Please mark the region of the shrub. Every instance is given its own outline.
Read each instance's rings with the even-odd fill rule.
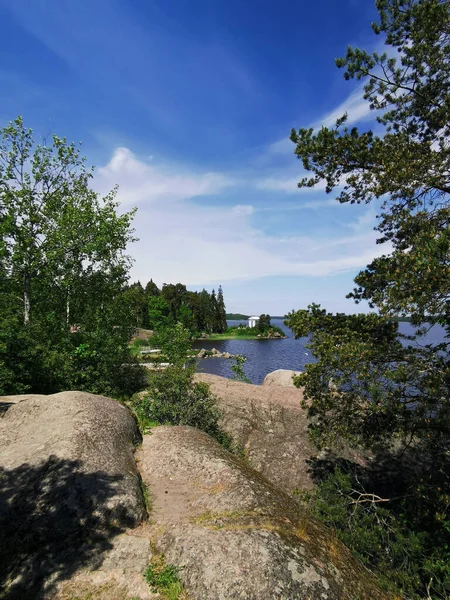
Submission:
[[[245,364],[248,359],[244,356],[239,354],[234,356],[233,361],[231,368],[233,375],[232,379],[234,380],[241,381],[247,383],[251,383],[250,379],[246,375],[244,369]]]
[[[406,489],[399,496],[388,499],[371,492],[374,488],[364,488],[357,474],[336,468],[334,472],[322,481],[314,492],[300,493],[300,498],[323,523],[333,528],[336,534],[353,552],[359,559],[377,574],[384,588],[401,593],[402,597],[419,600],[426,597],[430,599],[450,598],[450,521],[446,513],[449,497],[448,482],[440,471],[440,485],[433,481],[433,488],[439,491],[442,509],[436,512],[438,501],[431,506],[424,478],[418,477],[423,482],[418,484],[407,475]]]
[[[132,403],[141,427],[145,429],[152,423],[193,426],[206,432],[227,448],[231,448],[231,441],[228,435],[222,431],[218,424],[220,413],[216,404],[216,399],[206,383],[194,382],[193,377],[194,373],[193,368],[184,369],[178,366],[171,366],[163,370],[150,372],[147,393]]]

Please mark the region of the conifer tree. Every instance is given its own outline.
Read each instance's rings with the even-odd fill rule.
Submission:
[[[221,326],[218,309],[217,299],[216,294],[213,288],[210,298],[210,309],[211,327],[211,331],[215,333],[219,332]]]
[[[153,281],[154,280],[150,279],[145,288],[145,294],[147,299],[152,296],[157,296],[161,294],[161,292],[158,287]]]
[[[383,508],[371,501],[358,524],[355,518],[355,494],[367,498],[360,477],[338,483],[338,473],[327,489],[338,490],[328,505],[322,501],[322,513],[337,517],[337,529],[367,563],[380,571],[386,581],[394,579],[403,598],[449,598],[450,498],[450,196],[450,0],[376,0],[380,18],[372,27],[390,48],[382,54],[349,47],[345,57],[336,61],[346,80],[364,81],[364,96],[377,119],[377,131],[346,126],[346,113],[332,127],[306,128],[291,131],[296,153],[309,175],[300,181],[299,187],[312,187],[323,182],[341,203],[367,203],[381,198],[378,223],[379,243],[388,242],[385,255],[377,258],[355,278],[356,287],[349,296],[377,308],[379,314],[359,315],[331,314],[314,304],[289,316],[286,322],[298,336],[308,336],[315,359],[295,381],[304,388],[314,439],[319,446],[346,439],[395,454],[382,468],[387,474],[397,458],[404,466],[411,457],[415,465],[402,485],[394,471],[389,486],[371,490],[385,498]],[[438,322],[447,335],[440,344],[424,344],[419,334]],[[417,332],[400,341],[395,318],[401,316],[409,317]],[[338,504],[343,498],[349,508],[341,512]]]
[[[226,311],[223,294],[222,288],[219,284],[217,299],[217,315],[218,333],[223,333],[226,331],[227,327],[226,315]]]

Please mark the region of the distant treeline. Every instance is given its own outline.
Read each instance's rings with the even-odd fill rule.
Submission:
[[[180,283],[174,284],[163,284],[161,290],[151,279],[144,288],[139,281],[128,286],[123,293],[123,297],[131,309],[134,316],[136,327],[157,330],[175,323],[180,322],[194,334],[202,332],[211,333],[223,333],[227,329],[225,305],[222,289],[220,285],[216,294],[215,289],[210,293],[204,289],[200,293],[187,290],[186,286]]]

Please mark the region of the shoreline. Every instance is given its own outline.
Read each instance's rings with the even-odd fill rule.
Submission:
[[[191,341],[196,342],[212,341],[233,340],[254,340],[259,341],[288,339],[288,336],[272,337],[268,337],[266,336],[262,337],[246,335],[236,336],[238,335],[216,334],[211,334],[210,336],[203,338],[196,338]]]

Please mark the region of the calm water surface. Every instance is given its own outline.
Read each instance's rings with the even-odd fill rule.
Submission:
[[[232,340],[214,341],[202,340],[194,343],[193,347],[199,349],[204,348],[208,350],[215,348],[222,352],[229,352],[233,354],[242,354],[248,358],[244,368],[247,376],[254,384],[260,384],[269,372],[279,369],[303,370],[306,364],[315,360],[307,346],[308,338],[302,338],[295,340],[292,331],[285,326],[282,320],[272,319],[272,324],[281,328],[289,338],[278,340]],[[228,359],[214,358],[198,359],[197,371],[219,375],[230,379],[233,375],[231,368],[233,361]],[[439,326],[434,326],[421,340],[421,344],[438,343],[444,339],[444,329]],[[413,334],[413,329],[409,323],[401,322],[399,326],[399,332],[406,334]],[[243,321],[228,321],[228,326],[237,325]]]

